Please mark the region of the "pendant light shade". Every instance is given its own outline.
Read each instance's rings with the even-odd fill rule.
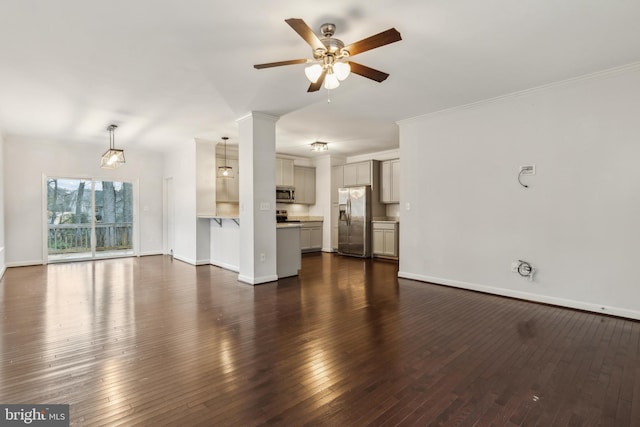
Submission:
[[[114,145],[115,140],[114,136],[114,132],[118,125],[110,124],[107,129],[109,132],[110,138],[110,142],[109,149],[105,151],[101,158],[101,168],[108,169],[113,169],[117,168],[126,162],[125,160],[124,151],[121,149],[116,149]]]
[[[224,164],[219,166],[217,170],[217,177],[224,179],[230,179],[234,178],[234,171],[232,167],[227,165],[227,160],[226,143],[229,138],[227,137],[222,137],[224,144]]]
[[[344,62],[336,62],[333,66],[333,70],[338,80],[341,81],[345,80],[349,75],[351,70],[351,68],[349,64]]]
[[[315,64],[305,68],[305,74],[308,80],[312,83],[316,83],[321,74],[322,74],[323,68],[320,64]]]
[[[331,70],[328,71],[325,78],[324,85],[325,89],[331,90],[337,88],[340,84],[340,83],[335,73]]]

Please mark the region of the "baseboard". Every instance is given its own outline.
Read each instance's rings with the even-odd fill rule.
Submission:
[[[6,270],[5,260],[5,256],[4,252],[5,250],[3,245],[1,248],[0,246],[0,278],[1,280]]]
[[[161,251],[150,251],[148,252],[142,252],[137,256],[152,256],[163,255],[165,254]]]
[[[239,274],[238,276],[238,280],[245,283],[253,285],[255,285],[272,282],[279,280],[277,275],[266,276],[260,277],[251,277]]]
[[[239,266],[234,265],[214,260],[210,260],[209,264],[228,270],[238,273],[239,273]]]
[[[513,290],[472,283],[410,273],[399,271],[398,277],[441,285],[464,289],[513,298],[569,308],[633,319],[640,320],[640,311],[638,311],[592,303],[548,296]]]
[[[174,254],[173,258],[176,260],[192,265],[197,265],[195,260],[177,255]]]
[[[6,263],[6,267],[24,267],[29,266],[42,265],[44,264],[43,260],[30,260],[32,261],[28,261],[10,262]]]
[[[197,266],[208,265],[210,264],[210,260],[206,259],[207,260],[203,259],[204,260],[196,260],[195,265]]]

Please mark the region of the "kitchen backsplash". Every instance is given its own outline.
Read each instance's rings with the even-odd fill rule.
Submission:
[[[309,216],[309,205],[296,204],[280,203],[276,203],[276,210],[286,210],[289,216]]]

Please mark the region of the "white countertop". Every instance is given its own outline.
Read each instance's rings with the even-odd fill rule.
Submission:
[[[276,227],[277,229],[288,228],[298,228],[302,227],[302,224],[299,222],[295,223],[276,223]]]
[[[399,223],[399,218],[383,217],[381,218],[374,218],[372,221],[372,222],[377,223]]]
[[[212,214],[198,214],[197,216],[198,218],[209,219],[239,219],[239,216],[228,216]]]
[[[288,220],[293,220],[303,222],[323,222],[324,218],[321,216],[290,216],[289,215]]]

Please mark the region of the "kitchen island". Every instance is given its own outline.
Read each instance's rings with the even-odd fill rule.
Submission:
[[[301,252],[300,239],[301,223],[278,223],[276,227],[277,263],[276,269],[278,278],[288,277],[298,275],[298,271],[301,267]]]
[[[199,219],[210,219],[209,236],[210,258],[209,263],[232,271],[239,272],[240,248],[240,226],[239,218],[231,216],[199,215]],[[301,267],[301,256],[300,237],[301,223],[278,223],[276,227],[276,275],[280,278],[295,276]]]

